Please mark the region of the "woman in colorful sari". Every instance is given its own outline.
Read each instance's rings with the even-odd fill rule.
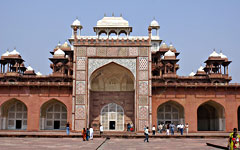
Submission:
[[[86,131],[84,127],[82,131],[82,136],[84,142],[86,139]]]

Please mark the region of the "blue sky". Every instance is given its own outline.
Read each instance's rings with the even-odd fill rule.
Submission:
[[[102,18],[105,12],[110,17],[114,11],[115,16],[119,16],[122,12],[124,18],[129,21],[129,23],[133,28],[131,35],[147,35],[147,28],[154,16],[160,25],[160,38],[168,44],[172,42],[173,44],[180,53],[179,57],[180,68],[177,75],[188,75],[192,70],[195,71],[200,67],[212,52],[215,47],[218,53],[221,49],[229,59],[233,61],[229,68],[229,73],[233,78],[232,82],[240,82],[240,63],[239,59],[240,55],[240,0],[175,0],[120,0],[116,1],[112,0],[88,0],[84,1],[76,0],[43,0],[39,1],[27,0],[13,0],[3,1],[0,1],[0,54],[2,54],[9,48],[11,52],[15,46],[22,56],[25,61],[26,66],[31,65],[37,71],[47,74],[51,73],[49,57],[51,57],[50,51],[57,45],[58,41],[63,42],[71,36],[71,30],[70,26],[77,16],[83,26],[82,35],[95,35],[93,28],[98,20]]]

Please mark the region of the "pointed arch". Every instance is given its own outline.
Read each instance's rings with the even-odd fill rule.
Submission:
[[[51,99],[43,104],[42,103],[40,114],[40,129],[45,130],[43,129],[52,130],[64,130],[67,122],[67,106],[62,102],[56,99]]]
[[[209,100],[205,102],[201,104],[200,104],[197,110],[197,117],[198,131],[224,131],[225,129],[225,110],[224,106],[217,102],[212,100]]]
[[[184,107],[179,103],[173,100],[170,100],[158,106],[157,111],[157,124],[160,124],[165,123],[163,124],[170,123],[174,123],[176,125],[181,123],[184,124],[185,122],[184,111]]]
[[[94,91],[133,91],[135,86],[135,80],[134,76],[130,70],[129,69],[114,62],[112,62],[102,66],[93,72],[90,77],[90,89]]]
[[[0,117],[0,129],[19,130],[23,130],[27,129],[27,111],[28,109],[26,104],[22,101],[18,99],[14,98],[13,98],[6,101],[1,105],[0,110],[1,110]]]

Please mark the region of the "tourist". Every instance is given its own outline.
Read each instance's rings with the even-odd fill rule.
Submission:
[[[159,126],[160,133],[162,133],[164,124],[161,123]]]
[[[182,124],[180,124],[179,129],[181,133],[182,136],[183,134],[184,125]]]
[[[169,126],[170,126],[168,122],[165,126],[166,130],[166,135],[169,135]]]
[[[132,122],[130,125],[130,131],[133,132],[133,126],[134,126]]]
[[[152,130],[152,135],[155,135],[155,129],[156,131],[155,126],[156,125],[153,125]]]
[[[160,125],[161,125],[160,123],[157,127],[158,131],[158,133],[162,133],[160,131]]]
[[[189,126],[187,122],[185,126],[186,133],[188,136],[188,132]]]
[[[177,127],[177,132],[181,131],[180,130],[180,124],[178,124]]]
[[[103,132],[103,127],[104,126],[100,125],[100,136],[102,136]]]
[[[234,150],[239,148],[239,141],[240,137],[237,132],[237,128],[234,128],[232,133],[230,133],[228,143],[229,141],[228,146],[230,150]]]
[[[89,138],[90,135],[89,128],[87,128],[86,133],[86,139],[88,142]]]
[[[146,141],[149,142],[148,139],[149,134],[148,129],[148,127],[146,127],[146,130],[145,128],[144,133],[145,137],[144,142]]]
[[[66,134],[69,135],[70,131],[69,125],[70,126],[69,122],[67,122],[66,127]]]
[[[93,128],[91,126],[89,130],[90,132],[90,140],[93,140]]]
[[[130,123],[128,123],[127,126],[127,131],[131,131],[130,130],[131,126],[130,128]]]
[[[86,131],[84,127],[82,131],[82,136],[84,142],[86,139]]]
[[[169,127],[170,127],[171,133],[171,135],[174,135],[174,130],[175,126],[172,122]]]

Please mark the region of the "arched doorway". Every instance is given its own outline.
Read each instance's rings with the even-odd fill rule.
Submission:
[[[183,106],[176,102],[172,101],[169,101],[159,106],[157,112],[157,121],[158,125],[162,123],[166,124],[167,123],[172,123],[176,125],[181,123],[183,124],[185,123],[184,116],[184,110]]]
[[[224,131],[225,129],[225,111],[223,106],[213,101],[209,101],[199,106],[197,112],[198,131]]]
[[[135,79],[133,74],[126,68],[119,65],[115,63],[110,63],[94,71],[91,75],[89,81],[90,85],[89,92],[90,98],[89,96],[90,101],[89,122],[89,126],[93,127],[95,130],[99,130],[99,125],[104,123],[104,130],[114,130],[109,127],[109,122],[102,122],[100,117],[104,117],[109,113],[101,115],[103,110],[107,112],[107,108],[111,108],[116,106],[116,109],[121,106],[121,109],[124,110],[123,116],[124,120],[122,121],[123,125],[118,124],[118,119],[122,119],[115,116],[116,121],[115,122],[116,126],[115,130],[121,131],[126,130],[127,123],[135,123],[135,107],[134,103],[135,95],[135,87],[134,83]],[[103,107],[107,107],[104,110]]]
[[[124,111],[122,107],[121,106],[114,103],[111,103],[104,106],[101,111],[101,124],[103,125],[104,131],[113,130],[119,131],[123,131],[124,129]]]
[[[1,107],[1,129],[18,130],[26,130],[27,128],[27,109],[26,105],[22,102],[18,100],[14,99],[13,99],[4,103]]]
[[[67,122],[67,110],[66,106],[62,103],[56,100],[50,100],[50,101],[45,103],[41,108],[40,123],[40,129],[44,130],[64,130]]]

